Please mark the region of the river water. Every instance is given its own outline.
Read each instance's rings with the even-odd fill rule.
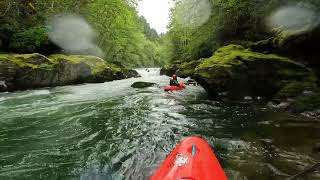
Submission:
[[[308,121],[283,113],[273,112],[261,106],[248,103],[223,103],[208,100],[207,94],[201,87],[189,86],[183,91],[169,93],[165,92],[158,87],[152,87],[144,89],[134,89],[130,87],[133,82],[140,81],[156,82],[161,86],[168,84],[168,77],[158,75],[159,69],[150,69],[150,73],[140,68],[141,78],[123,80],[98,84],[88,84],[0,94],[0,179],[6,180],[27,179],[25,180],[52,179],[108,180],[113,179],[148,179],[158,166],[179,141],[186,137],[194,135],[200,136],[207,140],[212,147],[226,172],[229,179],[283,179],[298,172],[320,160],[318,151],[314,149],[316,143],[320,142],[319,123]],[[320,179],[319,173],[310,174],[308,179]]]

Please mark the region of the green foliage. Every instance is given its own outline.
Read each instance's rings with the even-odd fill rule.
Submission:
[[[22,52],[33,52],[35,51],[42,46],[49,43],[46,27],[42,26],[37,26],[27,29],[27,30],[15,33],[12,37],[9,47],[12,49],[20,50]]]
[[[99,45],[106,53],[107,58],[115,62],[118,62],[128,67],[143,66],[155,66],[159,64],[160,60],[160,54],[161,54],[158,34],[152,29],[144,18],[137,15],[137,12],[132,2],[129,2],[121,0],[112,0],[106,1],[102,0],[98,0],[89,4],[89,8],[90,14],[88,18],[91,23],[99,33]]]
[[[139,16],[140,25],[147,39],[152,40],[150,41],[155,41],[159,40],[159,36],[157,32],[155,31],[157,30],[152,29],[146,19],[142,16],[140,18]]]
[[[179,4],[183,1],[177,0],[174,7],[171,12],[170,30],[168,34],[173,46],[174,53],[171,58],[171,61],[189,61],[197,59],[210,57],[217,48],[236,41],[256,41],[269,38],[269,37],[274,36],[273,32],[266,28],[266,19],[269,15],[280,7],[296,4],[309,8],[318,10],[319,12],[320,5],[318,0],[293,0],[288,3],[286,1],[276,0],[268,0],[264,1],[258,0],[210,0],[211,4],[211,15],[205,24],[195,27],[187,27],[180,23],[177,14],[179,14]]]
[[[48,46],[47,33],[45,29],[46,20],[53,16],[57,14],[66,13],[76,13],[81,11],[86,12],[84,7],[87,3],[87,1],[69,0],[36,0],[38,1],[30,0],[26,0],[22,1],[18,0],[7,0],[0,3],[1,8],[0,9],[0,40],[3,44],[3,49],[6,51],[22,52],[26,52],[31,53],[35,51],[42,50],[48,51],[47,48],[57,48],[49,44],[52,46]]]
[[[176,53],[172,58],[174,60],[182,59],[186,61],[202,58],[209,58],[215,50],[221,46],[226,44],[231,41],[244,39],[249,40],[253,40],[261,36],[258,29],[259,27],[259,21],[261,21],[261,16],[263,9],[258,7],[263,5],[268,2],[261,1],[243,0],[217,0],[215,1],[210,1],[212,5],[211,15],[208,21],[204,24],[200,26],[187,28],[179,23],[176,18],[178,4],[175,7],[172,12],[171,19],[170,30],[169,34],[173,42]]]
[[[10,51],[28,53],[39,51],[42,53],[53,47],[48,40],[47,33],[45,26],[47,20],[57,15],[64,14],[77,14],[85,18],[94,28],[98,32],[97,43],[105,53],[108,60],[119,63],[129,67],[140,66],[157,66],[163,63],[163,53],[165,53],[163,46],[160,42],[161,41],[156,31],[150,27],[144,17],[139,17],[136,8],[136,0],[98,0],[94,1],[82,0],[39,0],[35,1],[29,0],[24,1],[8,0],[8,4],[4,3],[4,7],[8,10],[3,13],[0,9],[0,13],[4,18],[0,19],[0,46],[3,44],[5,51]]]

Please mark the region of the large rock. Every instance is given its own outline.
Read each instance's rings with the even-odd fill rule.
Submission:
[[[90,56],[70,55],[70,56],[58,54],[47,57],[40,54],[30,54],[16,55],[2,54],[0,57],[0,81],[3,82],[1,86],[0,91],[10,91],[34,88],[75,84],[87,82],[103,82],[132,77],[137,77],[138,73],[132,70],[122,68],[117,65],[108,62],[98,57]]]
[[[176,75],[182,78],[192,77],[194,73],[196,68],[204,59],[199,59],[201,60],[196,60],[188,62],[183,63],[178,66],[176,71]]]
[[[320,77],[320,60],[319,62],[320,55],[318,51],[318,46],[320,39],[320,26],[312,31],[308,31],[303,33],[299,33],[297,34],[285,32],[280,33],[276,36],[271,38],[253,43],[250,48],[254,51],[265,53],[274,53],[299,60],[308,66],[316,70],[318,77]]]
[[[218,99],[223,95],[230,99],[240,99],[246,96],[260,96],[270,98],[274,96],[287,82],[292,80],[301,81],[310,74],[310,71],[301,64],[293,61],[287,58],[271,54],[265,54],[253,52],[239,45],[228,45],[217,50],[213,56],[205,60],[196,67],[193,77],[206,89],[209,94]]]

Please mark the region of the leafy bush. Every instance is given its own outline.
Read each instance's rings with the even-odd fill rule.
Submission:
[[[13,50],[22,52],[26,53],[33,52],[40,48],[41,46],[46,45],[49,43],[48,35],[46,27],[42,26],[35,26],[23,31],[15,33],[12,37],[11,41],[10,42],[9,48]]]

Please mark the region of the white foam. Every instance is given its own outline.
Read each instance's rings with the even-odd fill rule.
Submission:
[[[143,78],[150,77],[158,77],[160,74],[160,69],[158,68],[144,68],[142,69],[136,69],[136,70]]]

